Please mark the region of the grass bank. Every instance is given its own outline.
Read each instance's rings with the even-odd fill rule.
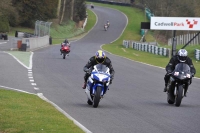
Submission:
[[[76,24],[74,22],[70,21],[64,24],[60,25],[56,24],[57,23],[52,23],[51,26],[50,31],[50,35],[52,38],[52,44],[60,44],[64,39],[68,38],[70,40],[74,40],[82,37],[93,27],[96,22],[96,17],[94,13],[91,10],[87,9],[88,19],[86,27],[84,29],[82,28],[76,28]],[[8,35],[11,36],[15,36],[15,32],[18,31],[20,31],[34,34],[34,30],[33,28],[17,27],[11,27],[9,32]]]

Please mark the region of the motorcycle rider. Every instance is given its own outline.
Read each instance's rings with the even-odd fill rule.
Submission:
[[[109,20],[107,20],[107,21],[107,25],[109,28],[110,24]]]
[[[104,29],[107,30],[106,28],[108,28],[108,25],[106,24],[104,24]]]
[[[93,3],[90,4],[91,8],[95,8],[94,7]]]
[[[166,70],[167,72],[164,78],[165,83],[164,92],[168,91],[167,90],[167,86],[170,76],[170,75],[173,71],[175,68],[175,67],[177,64],[183,62],[181,63],[185,63],[189,65],[191,73],[192,73],[192,76],[193,78],[196,72],[196,69],[195,69],[191,59],[187,56],[188,54],[188,52],[184,49],[180,49],[178,52],[178,54],[172,57],[166,67]],[[192,82],[192,80],[189,80],[191,81],[187,84],[190,85]],[[185,94],[186,96],[186,93]]]
[[[102,50],[98,50],[95,54],[95,56],[92,56],[89,60],[88,62],[84,67],[83,69],[85,73],[86,71],[84,78],[84,84],[82,88],[84,89],[86,88],[86,84],[87,80],[90,75],[92,69],[94,65],[101,63],[102,64],[107,66],[110,70],[111,77],[110,84],[112,84],[112,79],[113,81],[115,71],[114,71],[111,61],[105,54]]]
[[[68,39],[65,39],[61,44],[61,48],[60,51],[62,56],[62,47],[66,45],[70,47],[70,43],[69,43]],[[69,54],[68,52],[67,57]]]

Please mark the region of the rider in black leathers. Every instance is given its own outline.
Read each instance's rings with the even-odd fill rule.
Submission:
[[[164,78],[165,83],[164,92],[168,91],[167,90],[167,86],[170,76],[170,75],[173,71],[174,70],[176,65],[181,62],[183,62],[189,65],[191,73],[192,73],[192,76],[194,76],[196,72],[196,69],[195,69],[191,59],[187,56],[187,51],[184,49],[180,49],[178,52],[178,54],[172,57],[166,67],[166,72],[167,72]],[[188,85],[192,83],[192,80],[190,80],[190,83]]]
[[[105,54],[102,50],[98,50],[95,55],[96,56],[92,56],[89,60],[88,63],[84,66],[83,70],[84,70],[85,73],[86,71],[84,78],[84,84],[82,88],[84,89],[86,88],[86,84],[87,80],[90,75],[91,69],[92,71],[93,66],[100,63],[106,65],[110,70],[111,77],[110,84],[111,84],[114,77],[114,74],[115,72],[112,65],[111,61],[108,57],[107,58]]]

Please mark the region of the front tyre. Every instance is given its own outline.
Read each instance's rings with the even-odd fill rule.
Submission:
[[[167,100],[168,104],[174,104],[174,100],[173,102],[170,98],[170,94],[167,94]]]
[[[66,55],[66,53],[63,53],[63,59],[65,59]]]
[[[169,87],[169,90],[167,92],[167,100],[168,104],[174,104],[175,100],[174,91],[172,90],[175,90],[171,88],[173,87]]]
[[[95,94],[93,98],[93,107],[96,108],[98,107],[100,100],[101,91],[101,87],[99,86],[98,85],[95,93]]]
[[[182,85],[178,85],[176,97],[175,95],[175,106],[179,107],[181,103],[183,96],[183,86]]]

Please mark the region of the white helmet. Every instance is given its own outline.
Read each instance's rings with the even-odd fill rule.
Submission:
[[[184,49],[180,49],[178,52],[178,60],[181,62],[185,62],[186,61],[188,52]]]

